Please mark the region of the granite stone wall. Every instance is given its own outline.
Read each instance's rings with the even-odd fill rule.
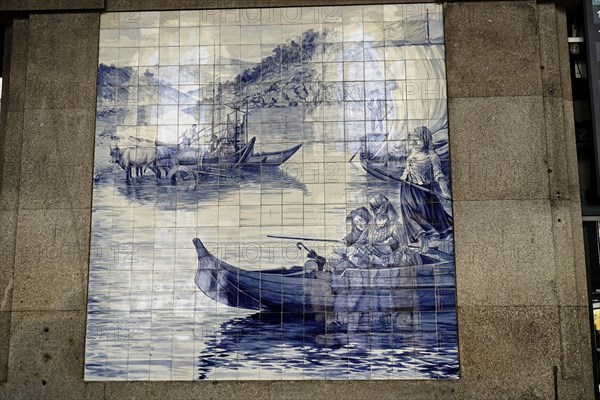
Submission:
[[[554,4],[529,1],[452,2],[444,5],[455,230],[461,378],[455,381],[247,382],[83,382],[83,371],[92,184],[98,38],[100,11],[259,6],[290,6],[290,2],[92,0],[66,1],[2,1],[0,10],[16,11],[4,43],[7,57],[2,98],[0,146],[0,399],[196,399],[200,398],[311,399],[592,399],[593,387],[586,275],[584,266],[565,12]],[[357,4],[361,1],[300,1],[292,5]]]

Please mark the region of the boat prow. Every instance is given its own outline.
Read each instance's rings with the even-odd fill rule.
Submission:
[[[301,266],[263,270],[248,270],[236,267],[216,257],[210,253],[200,239],[196,238],[192,240],[198,255],[198,269],[196,273],[195,282],[199,289],[208,297],[215,301],[228,306],[253,310],[284,311],[294,313],[324,311],[326,307],[330,308],[332,304],[331,290],[327,280],[321,279],[314,279],[312,271],[307,271]]]
[[[302,144],[297,144],[297,145],[289,149],[282,152],[282,156],[281,163],[283,163],[285,162],[295,154],[302,146]]]
[[[404,170],[404,165],[401,163],[405,161],[401,159],[397,166],[394,167],[386,165],[386,163],[382,161],[373,160],[368,158],[365,154],[361,152],[360,157],[361,165],[366,172],[370,175],[382,181],[395,182],[401,183],[405,181],[402,178]]]
[[[237,163],[236,162],[235,167],[237,167],[246,163],[252,156],[254,152],[254,147],[256,139],[256,137],[252,137],[248,143],[241,149],[239,153],[239,157]]]
[[[195,237],[192,241],[196,249],[199,258],[208,256],[210,254],[200,239],[196,238]]]
[[[284,163],[292,157],[302,146],[302,144],[298,144],[286,150],[271,152],[262,152],[254,153],[248,160],[244,165],[250,167],[258,165],[269,166],[276,166],[280,165]]]

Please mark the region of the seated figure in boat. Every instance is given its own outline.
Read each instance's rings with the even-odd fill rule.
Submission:
[[[347,246],[351,246],[357,242],[368,225],[371,222],[372,216],[367,208],[363,207],[359,207],[348,214],[347,221],[350,222],[350,232],[347,236],[342,239],[342,243]]]
[[[347,258],[359,267],[397,265],[418,265],[423,263],[419,254],[408,247],[408,238],[399,219],[399,214],[386,196],[378,195],[369,200],[369,206],[373,214],[371,220],[354,243],[350,247],[346,254]]]
[[[421,253],[426,253],[429,248],[429,243],[432,239],[443,240],[449,237],[452,232],[452,218],[445,210],[440,198],[436,193],[441,191],[442,196],[449,198],[447,179],[442,170],[439,156],[433,148],[433,135],[427,127],[423,126],[416,128],[409,136],[409,154],[406,160],[406,166],[401,178],[413,185],[402,185],[400,189],[401,215],[410,241],[419,242]]]
[[[345,259],[349,260],[353,263],[357,265],[363,261],[357,256],[358,252],[356,247],[353,247],[359,240],[362,237],[363,233],[372,219],[372,215],[366,207],[359,207],[348,214],[346,220],[350,225],[350,231],[341,241],[343,247],[335,248],[334,252],[343,258],[336,263],[339,264]],[[353,267],[351,265],[347,267]]]

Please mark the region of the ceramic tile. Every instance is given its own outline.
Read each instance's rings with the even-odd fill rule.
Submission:
[[[140,36],[140,29],[119,29],[119,48],[128,47],[140,47],[140,42],[139,38]]]
[[[180,23],[180,11],[163,11],[159,13],[159,26],[162,28],[166,28],[179,27]]]
[[[119,47],[119,37],[120,39],[119,33],[120,33],[119,29],[100,29],[100,44],[101,48]]]
[[[93,211],[89,285],[88,327],[85,376],[87,380],[138,380],[441,379],[458,377],[457,332],[449,171],[447,114],[442,7],[436,4],[110,13],[101,18]]]
[[[99,56],[99,62],[105,65],[118,65],[119,59],[119,49],[117,48],[113,48],[105,47],[107,48],[100,49]]]
[[[184,11],[180,11],[180,25],[182,28],[185,27],[196,27],[200,26],[200,11],[192,10],[188,10]]]

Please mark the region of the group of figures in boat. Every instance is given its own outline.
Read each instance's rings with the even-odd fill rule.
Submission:
[[[330,314],[338,324],[377,313],[386,318],[402,312],[450,310],[454,305],[454,265],[450,247],[441,248],[443,243],[451,243],[451,217],[441,221],[427,221],[401,205],[399,212],[386,196],[379,194],[370,199],[368,207],[360,207],[349,213],[348,220],[352,228],[333,251],[337,254],[327,259],[300,242],[296,243],[298,248],[308,251],[308,260],[304,265],[265,270],[251,270],[239,268],[221,260],[209,252],[199,238],[193,240],[198,256],[198,268],[195,279],[196,285],[208,297],[220,303],[236,308],[301,315],[304,319]],[[428,241],[434,238],[438,241],[437,249],[425,248]]]
[[[402,167],[395,166],[397,172],[401,167],[402,173],[394,181],[398,183],[399,203],[398,208],[383,194],[376,195],[369,200],[368,207],[360,207],[350,212],[347,219],[351,229],[334,250],[335,256],[327,259],[298,241],[297,247],[307,251],[309,260],[303,265],[269,270],[247,270],[230,265],[211,254],[199,239],[193,239],[198,255],[198,268],[195,280],[200,290],[213,300],[233,307],[280,312],[311,314],[332,313],[345,316],[346,321],[351,313],[394,313],[408,311],[435,311],[454,308],[454,263],[452,239],[453,223],[447,202],[450,198],[447,179],[442,168],[440,158],[433,148],[433,135],[428,128],[422,126],[415,129],[409,137],[409,150]],[[390,161],[376,159],[361,153],[361,159],[385,165]]]

